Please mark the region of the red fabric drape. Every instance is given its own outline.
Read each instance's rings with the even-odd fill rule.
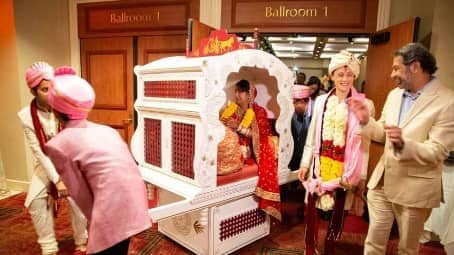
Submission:
[[[258,143],[259,149],[254,143],[254,151],[258,150],[259,157],[258,159],[258,176],[259,178],[256,191],[256,195],[260,198],[259,205],[261,209],[271,216],[281,221],[280,202],[280,192],[277,171],[277,163],[274,143],[272,139],[273,134],[267,116],[266,110],[262,107],[254,103],[252,107],[255,113],[257,127],[259,135],[258,138]]]

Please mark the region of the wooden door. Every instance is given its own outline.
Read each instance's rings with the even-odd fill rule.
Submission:
[[[95,106],[89,116],[89,120],[110,126],[118,131],[125,141],[129,143],[134,130],[134,115],[133,102],[134,98],[133,51],[133,37],[112,37],[110,38],[99,38],[81,39],[81,58],[82,76],[91,83],[94,89],[96,94]]]
[[[175,56],[184,56],[186,52],[186,42],[187,34],[183,35],[166,35],[146,36],[142,36],[138,38],[138,65],[144,65],[155,60],[166,57]]]
[[[416,41],[417,29],[419,21],[419,18],[414,18],[405,22],[398,24],[377,32],[376,34],[372,35],[369,43],[366,76],[366,84],[364,90],[365,94],[374,102],[376,113],[376,119],[380,117],[383,106],[389,91],[396,87],[390,77],[392,66],[393,52],[408,43]],[[375,167],[383,152],[383,145],[372,142],[370,150],[370,156],[368,168],[368,177]],[[386,33],[389,33],[389,40],[381,41],[380,38],[386,38]],[[374,37],[378,41],[374,43]]]

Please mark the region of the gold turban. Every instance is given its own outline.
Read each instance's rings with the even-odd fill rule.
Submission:
[[[351,53],[345,50],[342,50],[337,54],[332,57],[328,67],[328,70],[330,75],[337,69],[345,66],[349,67],[355,76],[355,78],[358,78],[359,73],[360,69],[360,63],[358,59]]]

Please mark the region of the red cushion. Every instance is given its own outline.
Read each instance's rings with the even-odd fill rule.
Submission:
[[[235,182],[241,180],[253,177],[258,175],[257,174],[258,167],[255,163],[251,165],[244,165],[241,169],[241,170],[230,174],[224,175],[218,175],[217,178],[217,186],[219,186]]]

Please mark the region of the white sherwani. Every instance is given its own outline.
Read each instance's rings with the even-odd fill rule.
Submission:
[[[55,237],[54,227],[53,210],[48,207],[47,198],[47,188],[50,182],[57,183],[59,180],[59,176],[54,166],[49,158],[42,151],[34,128],[29,106],[22,109],[18,114],[20,120],[29,146],[35,159],[34,166],[34,172],[30,182],[29,188],[25,202],[25,205],[28,209],[38,236],[38,242],[41,246],[42,254],[49,254],[58,252],[58,244]],[[72,199],[68,197],[71,212],[73,233],[76,246],[86,244],[87,240],[87,220]],[[48,139],[56,135],[58,131],[58,122],[52,112],[45,112],[38,110],[38,117],[45,134]]]
[[[59,176],[54,166],[48,157],[42,151],[37,137],[35,133],[29,106],[27,106],[18,113],[19,118],[21,121],[28,144],[35,158],[33,175],[31,179],[29,188],[25,202],[25,206],[29,207],[33,199],[35,199],[42,190],[47,188],[47,186],[50,182],[57,183],[59,179]],[[42,126],[47,137],[50,138],[56,135],[58,131],[58,126],[54,114],[51,112],[46,113],[38,110],[38,115]]]

